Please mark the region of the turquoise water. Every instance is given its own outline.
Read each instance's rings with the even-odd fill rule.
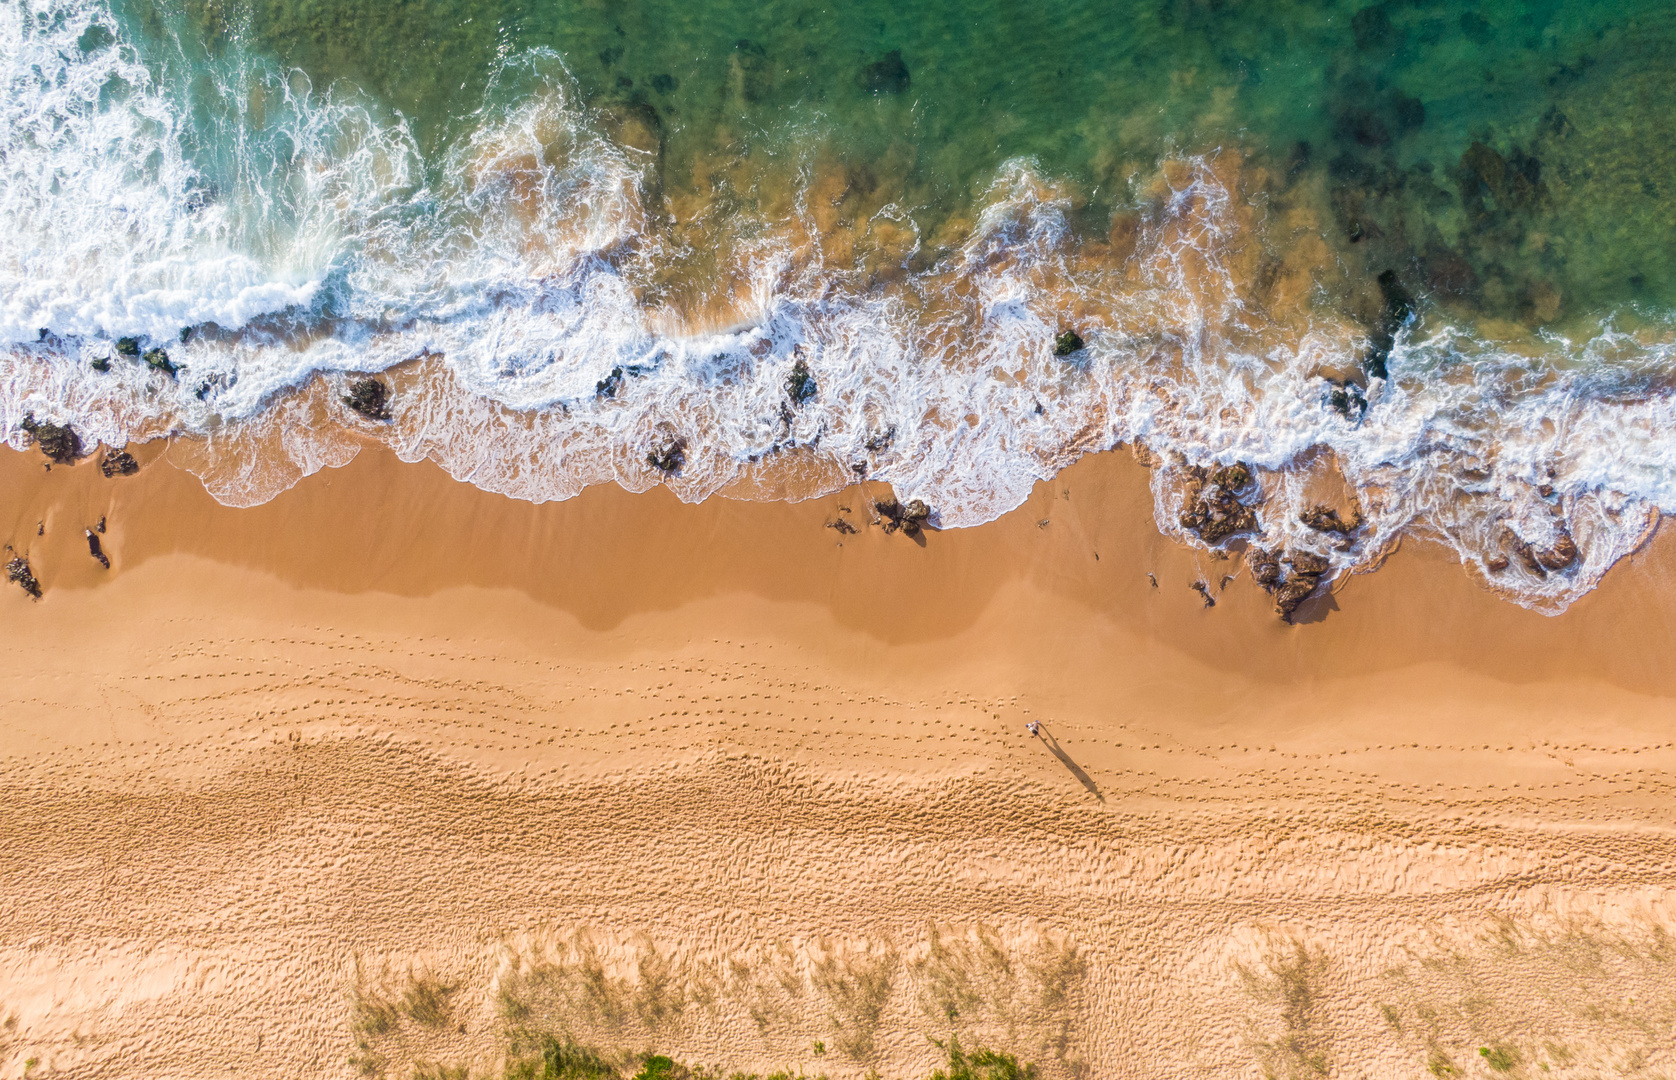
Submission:
[[[518,498],[565,498],[591,483],[669,484],[683,496],[807,497],[858,477],[888,481],[951,527],[992,519],[1081,453],[1137,441],[1157,453],[1159,524],[1191,543],[1317,553],[1337,572],[1370,567],[1404,534],[1439,536],[1491,587],[1546,611],[1564,608],[1676,504],[1676,405],[1671,396],[1675,260],[1676,3],[1343,3],[738,3],[35,0],[5,7],[0,48],[7,84],[0,329],[8,342],[4,419],[47,415],[110,441],[188,432],[204,482],[225,502],[258,502],[371,438]],[[1193,525],[1199,468],[1237,461],[1254,469],[1253,525],[1229,540]],[[394,418],[370,423],[338,406],[349,372],[387,372]],[[174,376],[108,358],[123,336],[172,351]],[[1307,524],[1322,485],[1338,484],[1344,532]]]

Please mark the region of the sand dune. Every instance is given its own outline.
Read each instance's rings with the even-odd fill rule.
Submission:
[[[0,455],[0,526],[41,578],[43,599],[0,591],[0,932],[0,1076],[496,1075],[518,1038],[543,1033],[736,1068],[847,1076],[924,1076],[949,1034],[1016,1052],[1047,1077],[1654,1075],[1676,1071],[1676,846],[1671,842],[1672,546],[1657,539],[1563,617],[1550,620],[1485,595],[1451,562],[1415,543],[1286,627],[1238,567],[1169,544],[1152,525],[1145,470],[1123,453],[1085,459],[993,525],[911,539],[869,527],[864,491],[794,505],[593,491],[540,508],[497,498],[372,449],[254,510],[219,508],[154,445],[137,476],[106,480],[92,462],[44,470],[37,454]],[[104,517],[110,571],[90,559],[82,530]]]

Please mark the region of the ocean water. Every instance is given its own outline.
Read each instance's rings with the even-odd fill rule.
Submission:
[[[1486,586],[1539,611],[1563,611],[1676,504],[1676,2],[1376,3],[1161,0],[1141,4],[604,0],[5,0],[0,18],[0,426],[21,447],[24,416],[73,425],[87,443],[181,436],[173,451],[225,504],[257,504],[374,439],[488,490],[535,501],[570,497],[590,484],[669,485],[682,497],[808,498],[864,477],[926,502],[945,529],[993,520],[1080,455],[1129,443],[1153,459],[1158,524],[1190,543],[1324,557],[1334,574],[1373,568],[1404,534],[1442,539]],[[1233,536],[1191,525],[1205,470],[1238,462],[1250,469],[1249,518]],[[389,421],[360,418],[341,401],[352,376],[371,373],[392,387]],[[168,353],[172,374],[117,349],[123,340]]]

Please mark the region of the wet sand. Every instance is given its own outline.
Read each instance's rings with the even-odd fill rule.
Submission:
[[[1342,1075],[1417,1076],[1437,1054],[1476,1071],[1482,1046],[1567,1076],[1672,1067],[1675,961],[1656,944],[1676,926],[1676,846],[1671,845],[1676,546],[1666,530],[1560,618],[1527,612],[1482,591],[1442,549],[1414,541],[1284,625],[1241,567],[1174,545],[1153,524],[1146,470],[1123,451],[1084,459],[991,525],[910,538],[871,527],[864,490],[788,505],[593,488],[571,502],[534,506],[487,494],[375,448],[251,510],[221,507],[155,443],[137,476],[105,479],[93,460],[46,470],[38,453],[0,453],[0,527],[43,582],[43,600],[0,590],[0,837],[0,1021],[0,1076],[40,1069],[90,1075],[411,1075],[425,1061],[495,1076],[507,1045],[506,989],[526,990],[542,1023],[592,1041],[750,1069],[923,1076],[951,1031],[1017,1051],[1053,1076]],[[399,1000],[414,971],[453,981],[448,1024],[406,1018],[369,1035],[367,995]],[[82,531],[104,516],[109,571],[90,558]]]

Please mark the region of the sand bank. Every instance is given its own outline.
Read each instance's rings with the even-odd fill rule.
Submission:
[[[37,454],[0,454],[0,526],[43,581],[43,600],[0,590],[0,829],[8,855],[0,871],[0,1070],[133,1075],[412,1075],[416,1061],[493,1071],[513,1015],[605,1045],[662,1048],[691,1060],[842,1075],[922,1076],[949,1032],[1008,1046],[1053,1076],[1383,1075],[1414,1076],[1441,1059],[1481,1070],[1480,1046],[1563,1076],[1670,1067],[1676,969],[1660,935],[1676,928],[1676,848],[1670,840],[1676,547],[1658,537],[1561,618],[1542,617],[1489,596],[1437,549],[1412,543],[1287,627],[1239,568],[1165,541],[1152,523],[1146,471],[1123,452],[1084,459],[994,524],[911,539],[870,527],[863,490],[793,505],[590,490],[570,502],[535,506],[492,496],[374,448],[255,509],[221,508],[156,444],[136,476],[107,480],[92,462],[46,470]],[[399,1005],[431,984],[451,987],[445,1019]],[[109,571],[90,559],[82,530],[103,518]]]

